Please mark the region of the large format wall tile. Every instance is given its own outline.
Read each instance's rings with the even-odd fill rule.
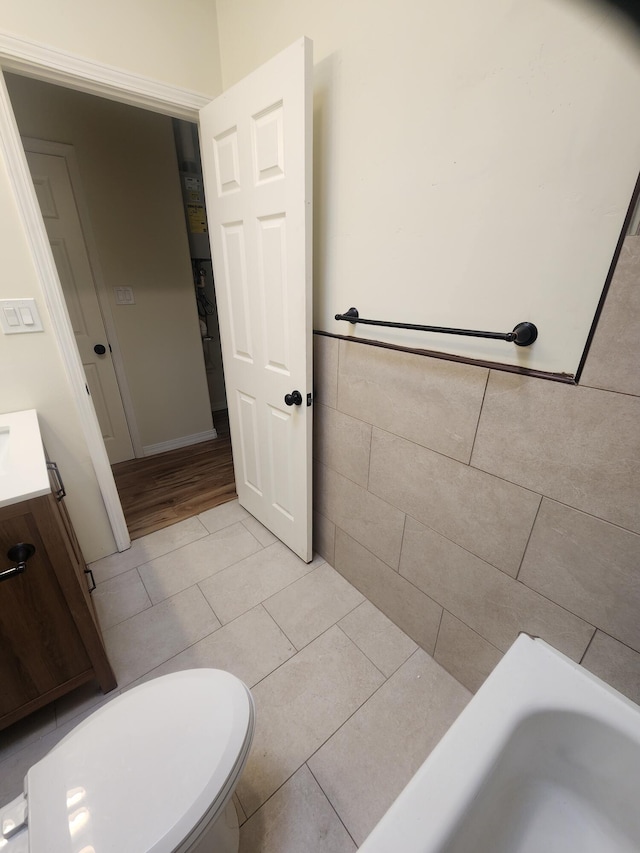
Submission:
[[[584,667],[602,679],[636,703],[640,703],[640,654],[598,630],[582,661]]]
[[[313,517],[313,550],[323,558],[332,566],[334,565],[335,543],[335,524],[318,512],[314,510]]]
[[[547,496],[632,530],[640,530],[640,398],[582,387],[570,386],[492,370],[488,385],[471,462],[473,466],[539,492]]]
[[[487,378],[488,371],[484,368],[349,342],[341,340],[338,380],[338,408],[375,426],[462,461],[469,461]]]
[[[587,358],[580,384],[629,394],[640,395],[640,366],[638,358],[637,346],[640,335],[640,288],[637,283],[640,276],[640,237],[634,236],[625,240]]]
[[[337,403],[337,388],[339,340],[314,333],[314,398],[321,404],[335,408]]]
[[[370,491],[459,544],[468,550],[513,576],[517,573],[540,501],[538,495],[381,430],[373,429],[369,486]]]
[[[640,651],[640,536],[598,519],[550,500],[544,498],[524,559],[519,580],[592,623],[614,637]]]
[[[541,637],[574,659],[579,661],[595,631],[592,626],[436,533],[408,517],[405,532],[400,568],[401,575],[407,578],[446,610],[450,612],[499,649],[506,652],[521,631]]]
[[[394,569],[398,567],[405,516],[402,512],[336,472],[318,463],[315,467],[315,490],[317,511],[341,528]]]
[[[326,465],[353,481],[366,488],[368,480],[371,434],[371,425],[331,408],[317,404],[314,413],[314,457]]]
[[[434,658],[463,685],[473,692],[477,691],[502,657],[502,653],[494,646],[458,619],[445,610],[443,614],[435,651]]]
[[[335,568],[398,626],[431,655],[434,651],[438,629],[443,609],[408,581],[338,528],[336,532],[336,541]]]

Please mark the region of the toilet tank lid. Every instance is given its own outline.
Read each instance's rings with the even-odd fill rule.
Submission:
[[[198,669],[169,674],[145,683],[112,700],[83,721],[46,756],[29,770],[26,781],[30,853],[87,853],[105,851],[124,853],[171,853],[194,828],[223,793],[249,746],[253,729],[253,703],[247,687],[231,673],[210,669]]]

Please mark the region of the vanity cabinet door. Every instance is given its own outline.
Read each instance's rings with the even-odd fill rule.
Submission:
[[[52,498],[47,496],[0,509],[0,570],[9,568],[12,563],[6,555],[10,547],[21,542],[35,545],[36,552],[27,562],[25,571],[0,582],[0,727],[23,715],[30,707],[35,708],[91,678],[93,674],[92,665],[60,581],[55,565],[69,561],[59,550],[59,538],[48,536],[52,527],[45,502]]]

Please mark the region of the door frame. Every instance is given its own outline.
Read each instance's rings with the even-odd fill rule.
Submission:
[[[0,31],[0,147],[8,167],[9,177],[37,276],[51,320],[52,335],[57,342],[86,443],[118,551],[127,550],[131,542],[120,500],[91,398],[87,395],[83,370],[56,268],[28,167],[26,157],[2,72],[12,71],[48,82],[197,123],[200,109],[214,97],[170,85],[93,61]]]
[[[72,189],[87,254],[93,277],[93,283],[109,345],[121,401],[135,458],[145,457],[144,450],[137,425],[132,397],[126,376],[123,358],[109,301],[107,288],[101,269],[97,247],[89,215],[89,211],[84,194],[75,148],[73,145],[26,136],[22,138],[23,147],[30,152],[61,157],[65,160]]]

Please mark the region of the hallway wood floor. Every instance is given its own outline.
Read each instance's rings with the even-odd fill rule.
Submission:
[[[131,538],[138,538],[236,498],[235,482],[227,413],[215,412],[214,421],[218,435],[217,439],[144,458],[117,463],[112,466],[113,473]]]

